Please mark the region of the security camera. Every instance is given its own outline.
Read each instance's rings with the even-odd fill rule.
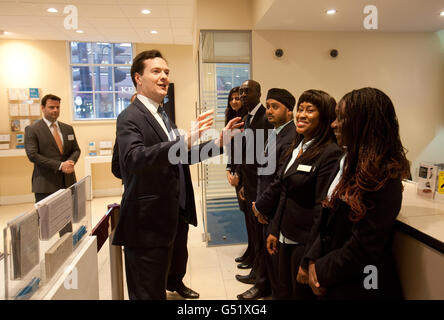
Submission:
[[[275,52],[275,56],[279,58],[283,56],[284,53],[282,49],[276,49]]]
[[[337,49],[334,49],[330,50],[330,56],[334,58],[336,58],[338,55],[338,51]]]

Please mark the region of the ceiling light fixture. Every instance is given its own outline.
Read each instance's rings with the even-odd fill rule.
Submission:
[[[338,12],[334,9],[330,9],[325,12],[329,15],[333,15],[337,13]]]
[[[56,13],[59,11],[55,8],[50,8],[46,10],[49,12],[52,13]]]
[[[150,14],[151,12],[151,11],[147,9],[144,9],[140,12],[143,14]]]
[[[154,30],[153,30],[149,33],[154,34],[158,34],[158,31]]]

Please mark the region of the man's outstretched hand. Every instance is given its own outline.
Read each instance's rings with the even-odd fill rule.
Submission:
[[[235,135],[240,133],[244,130],[243,129],[244,122],[238,122],[241,121],[241,117],[236,117],[229,121],[225,127],[221,131],[219,139],[218,139],[214,142],[220,147],[227,145]]]
[[[185,137],[185,141],[187,142],[188,148],[189,150],[193,144],[200,138],[201,134],[213,126],[214,118],[215,117],[211,116],[214,112],[214,109],[208,111],[203,113],[197,117],[196,121],[193,122],[189,131],[188,132]]]

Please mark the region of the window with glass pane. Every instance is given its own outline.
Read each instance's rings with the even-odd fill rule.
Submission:
[[[130,71],[133,55],[132,44],[128,43],[109,43],[99,42],[95,43],[85,42],[70,42],[70,49],[71,70],[72,82],[72,92],[75,120],[88,120],[115,119],[119,113],[129,105],[130,99],[134,91],[133,84],[131,78]]]

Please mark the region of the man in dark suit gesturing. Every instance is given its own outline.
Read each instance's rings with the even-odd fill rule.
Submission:
[[[116,143],[114,157],[118,156],[119,169],[124,186],[119,222],[116,228],[113,244],[124,246],[126,273],[129,299],[166,299],[166,282],[177,232],[184,224],[179,222],[179,217],[185,222],[197,225],[197,221],[193,190],[189,168],[186,160],[200,161],[211,156],[220,154],[223,143],[228,143],[228,136],[231,136],[231,129],[240,127],[243,123],[237,123],[240,119],[233,119],[224,129],[218,139],[193,147],[193,141],[204,131],[211,127],[213,120],[209,111],[198,117],[192,128],[184,137],[180,137],[177,128],[168,118],[161,104],[167,93],[169,82],[169,67],[158,50],[140,52],[134,59],[131,69],[131,76],[138,93],[136,99],[117,117]],[[187,152],[185,159],[181,156],[178,163],[175,150],[178,145]],[[214,150],[203,155],[203,149]]]
[[[60,103],[61,99],[54,95],[50,94],[43,97],[41,104],[41,109],[43,113],[43,118],[35,123],[25,128],[25,150],[30,161],[34,163],[34,168],[32,178],[32,190],[35,194],[35,200],[38,202],[61,188],[67,188],[76,182],[76,177],[74,171],[74,166],[78,159],[80,154],[80,150],[72,126],[61,122],[57,120],[60,113]]]

